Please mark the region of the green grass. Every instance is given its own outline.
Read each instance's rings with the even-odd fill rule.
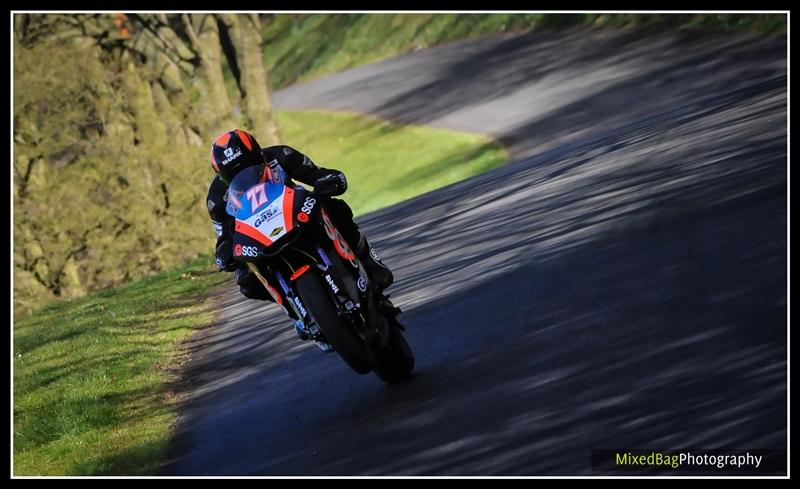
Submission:
[[[484,136],[422,126],[407,126],[394,124],[372,117],[345,113],[316,111],[278,111],[276,116],[282,131],[285,143],[305,153],[320,166],[338,169],[347,174],[348,190],[342,197],[350,204],[356,216],[409,198],[497,167],[506,160],[506,153],[499,144]]]
[[[99,292],[77,300],[55,302],[14,323],[14,475],[138,475],[155,473],[164,456],[178,405],[171,388],[187,355],[181,351],[180,342],[200,327],[209,324],[212,314],[203,298],[231,275],[212,272],[211,258],[204,258],[170,272],[139,280],[121,288]],[[496,167],[506,159],[502,147],[483,136],[430,128],[394,125],[375,118],[342,113],[285,111],[276,113],[286,142],[307,154],[320,165],[343,170],[348,175],[349,189],[343,196],[358,215]],[[209,249],[213,244],[213,235],[209,224]]]
[[[206,294],[229,276],[212,272],[210,257],[206,257],[173,271],[137,281],[118,289],[99,292],[77,300],[52,303],[24,319],[14,323],[14,475],[150,474],[155,471],[167,445],[170,425],[175,417],[175,402],[169,385],[177,379],[177,369],[183,358],[179,344],[192,330],[209,322],[212,313],[203,299]]]
[[[787,25],[785,14],[271,14],[263,18],[264,60],[270,75],[270,83],[275,90],[299,81],[303,81],[414,50],[460,39],[473,38],[494,33],[524,31],[540,27],[563,28],[579,26],[612,27],[634,26],[660,28],[729,31],[746,31],[770,35],[786,35]]]

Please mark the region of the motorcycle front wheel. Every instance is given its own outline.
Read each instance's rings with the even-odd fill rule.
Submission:
[[[374,358],[364,339],[345,321],[339,316],[339,311],[318,274],[314,273],[306,273],[297,279],[296,286],[298,292],[309,313],[328,341],[351,369],[360,374],[367,374],[374,368]]]

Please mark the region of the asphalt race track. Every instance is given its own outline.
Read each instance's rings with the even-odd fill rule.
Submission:
[[[279,108],[325,108],[373,113],[389,119],[489,133],[506,144],[514,161],[501,168],[357,219],[397,275],[391,298],[403,308],[408,340],[417,356],[416,375],[403,384],[387,388],[375,375],[355,375],[335,354],[327,355],[296,338],[291,325],[274,307],[242,298],[233,282],[215,299],[219,318],[189,344],[193,355],[184,380],[186,398],[164,475],[591,475],[591,448],[787,448],[787,65],[785,40],[672,33],[645,36],[636,30],[605,33],[578,31],[494,37],[442,46],[355,69],[273,94]]]

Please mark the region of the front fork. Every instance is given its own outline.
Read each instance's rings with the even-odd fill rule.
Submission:
[[[285,302],[291,307],[297,317],[301,319],[305,327],[313,340],[327,342],[305,306],[302,300],[279,270],[272,272],[283,293],[283,297],[273,288],[261,273],[256,265],[248,263],[249,268],[254,272],[261,283],[265,287],[288,316]],[[360,301],[355,302],[346,294],[345,290],[336,277],[332,272],[332,266],[330,260],[325,252],[320,246],[316,244],[316,250],[323,262],[315,265],[319,271],[324,282],[339,305],[343,307],[342,313],[346,320],[352,323],[360,316],[361,305]],[[359,285],[363,280],[363,278],[359,280]]]
[[[280,305],[285,314],[290,318],[283,298],[285,297],[289,307],[294,311],[296,316],[301,319],[314,338],[316,332],[318,335],[318,329],[315,324],[313,326],[316,331],[312,332],[310,327],[312,322],[311,318],[301,299],[288,284],[280,271],[274,271],[273,274],[277,281],[283,292],[283,296],[273,288],[261,273],[257,266],[251,262],[247,264],[278,305]]]
[[[343,308],[343,312],[352,322],[360,313],[365,298],[366,286],[366,279],[364,273],[363,268],[359,266],[359,278],[357,282],[360,297],[355,301],[346,291],[333,271],[333,266],[331,261],[322,247],[317,244],[315,246],[317,253],[322,260],[322,264],[317,265],[322,277],[336,301]]]
[[[368,289],[368,278],[363,267],[359,265],[357,259],[331,221],[324,209],[322,209],[322,217],[326,235],[331,239],[335,250],[346,262],[358,269],[359,276],[356,282],[359,298],[355,301],[348,294],[333,272],[332,262],[325,251],[319,244],[315,244],[315,249],[322,262],[315,264],[319,271],[332,296],[340,306],[343,317],[352,324],[367,324],[367,319],[362,312],[362,303],[370,304],[371,293]],[[309,314],[301,299],[279,271],[275,270],[273,274],[278,282],[287,301],[288,305],[303,322],[313,339],[324,340],[317,326]],[[248,265],[263,285],[288,316],[288,312],[281,296],[269,283],[260,272],[257,266],[251,262]]]

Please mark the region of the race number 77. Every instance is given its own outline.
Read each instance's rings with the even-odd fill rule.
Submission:
[[[264,187],[264,184],[261,184],[252,188],[247,191],[246,196],[249,199],[252,209],[255,210],[267,202],[267,198]]]

